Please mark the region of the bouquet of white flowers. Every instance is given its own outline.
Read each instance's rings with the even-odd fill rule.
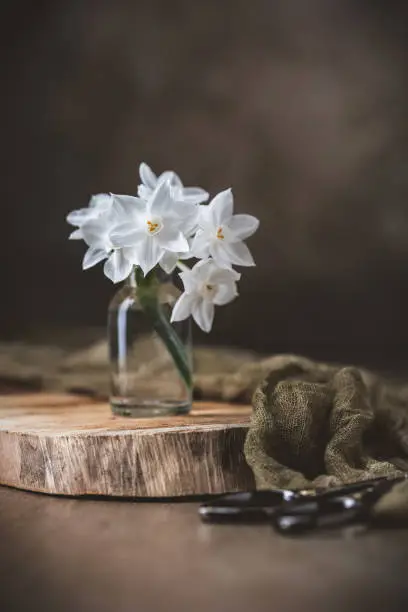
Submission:
[[[191,385],[191,375],[179,341],[170,323],[183,320],[191,315],[202,331],[209,332],[212,328],[215,306],[225,305],[238,295],[237,286],[240,275],[232,266],[254,266],[254,260],[244,241],[258,229],[259,221],[251,215],[233,213],[233,197],[231,189],[220,192],[206,205],[210,195],[201,188],[185,187],[176,173],[168,171],[158,176],[143,162],[140,166],[140,183],[137,196],[110,194],[93,195],[87,208],[73,211],[67,217],[67,222],[76,227],[69,239],[83,239],[88,246],[83,261],[83,269],[87,269],[104,260],[104,273],[112,282],[117,283],[133,275],[139,291],[139,299],[143,308],[155,321],[155,328],[170,352],[186,384]],[[169,322],[160,315],[155,298],[154,288],[159,268],[170,274],[177,268],[185,290],[174,304]],[[185,261],[191,259],[199,260],[191,267],[187,266]]]

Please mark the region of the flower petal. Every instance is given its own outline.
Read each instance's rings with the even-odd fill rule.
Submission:
[[[239,214],[233,216],[228,224],[229,228],[233,233],[237,239],[243,240],[255,233],[259,226],[259,220],[255,217],[251,215],[243,214]]]
[[[157,183],[157,177],[150,167],[146,163],[142,162],[139,167],[139,172],[140,178],[143,184],[150,189],[154,189]]]
[[[81,226],[81,230],[84,241],[91,247],[110,250],[110,241],[108,235],[108,231],[109,219],[100,218],[98,219],[88,221]]]
[[[179,298],[175,304],[172,311],[171,318],[171,322],[179,321],[183,320],[187,318],[192,314],[192,310],[195,305],[197,301],[197,297],[189,294],[183,293]]]
[[[126,259],[133,265],[139,265],[139,253],[137,248],[135,247],[125,247],[121,249],[121,250],[124,257]]]
[[[144,185],[139,185],[137,191],[138,196],[145,201],[149,199],[149,198],[152,194],[153,190],[151,188],[147,187]]]
[[[198,206],[194,206],[195,210],[192,211],[191,215],[185,218],[184,222],[180,228],[183,232],[186,237],[190,238],[195,235],[198,229]]]
[[[90,219],[94,215],[93,211],[88,208],[84,208],[72,211],[67,215],[66,220],[68,223],[74,226],[80,226],[86,221]]]
[[[227,243],[223,244],[225,253],[227,254],[232,264],[244,266],[255,266],[255,263],[251,254],[247,246],[244,242],[238,242],[234,243]]]
[[[189,294],[196,294],[198,290],[197,280],[191,270],[189,270],[186,265],[184,272],[179,273],[179,277],[181,278],[184,287],[184,291]]]
[[[223,268],[231,268],[232,264],[230,256],[226,251],[226,243],[222,241],[217,240],[212,242],[209,249],[210,253],[217,265]]]
[[[208,212],[214,227],[222,226],[224,224],[228,224],[233,214],[233,195],[231,189],[227,189],[217,194],[208,206]]]
[[[147,202],[147,214],[155,215],[162,217],[166,215],[166,209],[168,212],[171,208],[172,202],[170,195],[170,184],[167,182],[158,182],[157,186]]]
[[[214,261],[211,259],[203,259],[195,264],[191,271],[194,277],[196,283],[201,283],[207,281],[214,266]]]
[[[226,284],[220,284],[214,297],[213,302],[216,305],[224,305],[234,300],[238,295],[235,282]]]
[[[112,194],[108,193],[100,193],[92,196],[89,202],[89,207],[103,211],[108,210],[111,206],[113,202],[113,198]]]
[[[189,251],[190,247],[188,242],[181,232],[177,232],[176,235],[172,233],[166,231],[166,228],[162,228],[164,229],[154,237],[162,248],[172,252],[179,253],[184,253]]]
[[[126,222],[131,223],[141,223],[144,218],[146,213],[146,202],[141,198],[134,196],[114,194],[114,198],[113,209],[120,219],[122,219]]]
[[[193,256],[191,252],[191,239],[187,239],[189,245],[189,249],[187,252],[179,253],[179,260],[187,260],[192,258]]]
[[[218,267],[214,261],[208,277],[208,281],[212,284],[233,283],[241,279],[241,274],[236,271],[232,269],[227,269],[224,267]]]
[[[191,252],[193,257],[205,259],[209,256],[210,248],[210,242],[206,233],[201,230],[198,230],[192,242],[191,247]]]
[[[164,271],[168,274],[171,274],[175,270],[179,258],[179,254],[168,251],[164,253],[159,262],[159,264]]]
[[[169,182],[172,187],[181,188],[183,187],[183,184],[179,176],[173,171],[165,171],[159,176],[158,181],[161,182]]]
[[[199,228],[207,232],[212,234],[214,233],[215,225],[213,221],[211,212],[210,211],[210,206],[206,204],[202,204],[197,207],[199,208],[198,221]]]
[[[129,276],[133,268],[133,264],[128,261],[120,250],[115,250],[110,256],[106,262],[104,266],[104,273],[113,283],[117,283],[123,280]]]
[[[75,229],[69,236],[69,240],[74,240],[83,239],[83,235],[81,229]]]
[[[163,248],[160,245],[155,238],[155,236],[147,236],[146,234],[145,238],[136,245],[134,246],[138,249],[140,263],[139,264],[143,271],[144,275],[145,275],[157,265],[162,256],[164,252]]]
[[[183,201],[195,204],[200,204],[208,200],[209,196],[209,193],[203,189],[198,187],[184,187],[182,191],[182,195]]]
[[[214,304],[207,300],[200,300],[193,308],[192,315],[194,319],[197,324],[203,331],[207,333],[211,331],[212,326],[214,317]]]
[[[108,256],[107,252],[103,249],[94,248],[90,247],[86,252],[82,262],[82,266],[83,270],[89,269],[90,268],[97,264]]]
[[[135,245],[146,237],[146,232],[141,229],[131,229],[130,224],[124,224],[117,226],[110,236],[112,243],[115,247],[131,247]]]
[[[161,216],[171,221],[171,222],[184,230],[184,227],[193,223],[197,224],[198,216],[198,211],[196,205],[179,200],[168,199],[166,206],[162,211]]]
[[[67,215],[67,222],[75,226],[81,226],[86,222],[97,219],[104,214],[109,213],[113,203],[113,198],[112,194],[101,193],[92,196],[90,200],[88,208],[84,208],[73,211]]]

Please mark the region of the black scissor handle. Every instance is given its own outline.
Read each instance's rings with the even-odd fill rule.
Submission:
[[[326,491],[317,495],[313,498],[307,499],[295,499],[286,506],[282,506],[273,519],[272,523],[278,532],[288,534],[295,534],[318,528],[337,527],[357,522],[368,522],[372,506],[381,496],[397,483],[403,481],[407,477],[403,476],[394,478],[380,478],[344,486],[340,488]]]
[[[202,504],[199,509],[199,515],[204,522],[215,522],[219,523],[238,522],[270,522],[271,519],[283,505],[292,501],[301,496],[298,492],[290,490],[277,490],[255,491],[232,493],[221,496],[209,502]]]
[[[301,490],[277,489],[232,493],[221,496],[200,506],[199,513],[203,522],[228,523],[253,523],[270,522],[280,533],[297,533],[312,529],[333,526],[339,526],[358,521],[367,521],[373,504],[390,488],[395,484],[406,479],[407,475],[392,478],[384,477],[353,483],[337,488],[321,490]]]

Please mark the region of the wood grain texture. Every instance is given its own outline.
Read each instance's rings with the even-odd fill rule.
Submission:
[[[28,490],[61,495],[96,495],[122,497],[167,497],[216,493],[246,489],[254,486],[252,474],[243,457],[243,445],[251,410],[249,406],[200,402],[195,404],[190,415],[165,418],[134,419],[112,416],[108,404],[95,402],[86,398],[68,395],[28,394],[0,396],[0,483]]]

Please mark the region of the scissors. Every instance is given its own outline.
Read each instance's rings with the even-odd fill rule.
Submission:
[[[331,489],[313,489],[301,490],[279,489],[231,493],[202,504],[199,509],[199,515],[204,522],[221,523],[257,523],[268,522],[281,534],[293,535],[325,527],[338,527],[354,523],[366,523],[369,519],[371,509],[376,501],[396,484],[408,478],[408,473],[400,477],[383,477],[354,483]]]

